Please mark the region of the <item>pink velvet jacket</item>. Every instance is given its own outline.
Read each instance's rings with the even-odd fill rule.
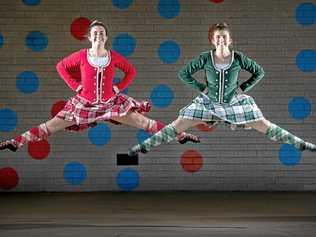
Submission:
[[[107,65],[100,67],[93,65],[89,62],[88,55],[88,49],[83,49],[76,52],[61,60],[56,66],[57,71],[61,77],[71,89],[79,93],[78,96],[93,104],[104,103],[109,99],[115,95],[113,88],[113,81],[115,73],[115,68],[122,70],[125,74],[124,78],[116,85],[120,91],[124,90],[132,81],[136,75],[136,71],[133,65],[132,65],[122,56],[113,50],[109,50],[109,61]]]

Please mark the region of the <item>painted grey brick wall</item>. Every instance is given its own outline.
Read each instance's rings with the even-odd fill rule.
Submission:
[[[13,137],[50,118],[50,109],[54,102],[71,97],[74,94],[59,77],[55,69],[58,60],[74,51],[88,46],[88,42],[80,42],[70,35],[70,24],[76,17],[85,17],[91,19],[99,19],[109,26],[110,42],[117,34],[126,32],[134,37],[137,42],[135,52],[127,59],[136,66],[138,73],[134,82],[129,88],[128,94],[137,99],[149,99],[152,88],[158,84],[166,84],[174,91],[174,99],[171,105],[163,109],[154,107],[148,115],[168,123],[177,117],[178,110],[190,102],[198,93],[183,85],[177,77],[178,70],[187,62],[202,52],[210,49],[207,38],[208,25],[220,21],[226,21],[232,25],[234,44],[234,48],[244,52],[264,67],[267,76],[248,94],[254,97],[266,118],[305,139],[316,142],[315,112],[316,98],[316,72],[306,73],[299,70],[295,62],[297,54],[303,49],[315,49],[316,31],[315,25],[304,27],[296,22],[295,15],[295,8],[304,1],[296,0],[226,0],[222,3],[215,4],[207,0],[180,0],[181,9],[179,15],[172,19],[163,19],[157,11],[158,0],[135,0],[127,10],[116,9],[110,0],[67,0],[44,0],[37,6],[27,6],[20,0],[1,0],[0,5],[0,31],[5,40],[0,52],[0,108],[10,108],[18,114],[18,124],[13,132],[0,132],[1,140]],[[316,156],[312,153],[303,153],[300,163],[294,166],[284,166],[279,159],[279,151],[281,144],[272,142],[256,131],[232,131],[227,127],[219,126],[212,132],[208,133],[193,129],[189,131],[201,136],[202,143],[197,145],[181,145],[174,142],[155,149],[150,153],[140,157],[139,165],[131,167],[139,173],[139,184],[134,191],[156,190],[316,190]],[[0,152],[0,168],[13,167],[19,175],[19,183],[12,191],[84,191],[121,190],[116,181],[117,174],[126,167],[116,166],[116,154],[126,152],[128,148],[137,143],[137,128],[107,124],[110,128],[112,137],[108,144],[98,148],[88,140],[88,131],[81,133],[60,132],[50,137],[51,152],[45,160],[33,160],[27,152],[27,146],[17,153]],[[288,112],[288,103],[294,96],[304,96],[312,103],[312,114],[303,121],[292,119]],[[16,75],[23,71],[34,71],[40,79],[40,89],[35,93],[26,95],[16,90]],[[71,185],[64,180],[63,173],[64,165],[72,161],[83,163],[87,170],[87,179],[81,185]],[[181,57],[174,64],[164,64],[159,58],[157,52],[160,43],[165,40],[175,40],[181,48]],[[181,154],[190,148],[198,151],[203,156],[203,166],[198,172],[190,173],[183,170],[180,161]],[[25,37],[29,31],[40,31],[46,34],[49,40],[48,47],[42,52],[33,52],[27,48],[24,42]],[[241,80],[246,79],[249,75],[243,72],[240,76]],[[198,72],[197,77],[202,80],[203,74]]]

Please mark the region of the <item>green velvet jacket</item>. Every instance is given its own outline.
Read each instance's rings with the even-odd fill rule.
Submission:
[[[178,75],[181,80],[186,84],[201,92],[208,88],[208,96],[212,101],[225,104],[230,102],[233,97],[237,92],[238,87],[240,87],[242,91],[247,92],[253,88],[264,76],[264,71],[261,66],[240,52],[232,51],[232,56],[230,64],[225,69],[218,69],[215,65],[213,55],[214,51],[209,51],[201,54],[186,65],[179,71]],[[239,86],[238,76],[241,69],[245,70],[252,74],[250,78],[241,84]],[[205,83],[198,82],[192,75],[199,70],[205,70]]]

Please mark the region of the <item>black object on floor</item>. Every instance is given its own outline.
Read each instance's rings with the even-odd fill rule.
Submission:
[[[138,154],[133,156],[129,156],[128,154],[117,154],[117,164],[118,166],[129,165],[138,165]]]

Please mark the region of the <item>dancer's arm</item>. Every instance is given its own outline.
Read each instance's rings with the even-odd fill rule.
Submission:
[[[78,76],[77,78],[75,74],[80,72],[80,51],[72,54],[63,59],[59,62],[57,63],[56,68],[60,76],[66,83],[71,89],[78,92],[82,87],[80,81],[80,76]]]
[[[115,53],[116,55],[116,61],[115,66],[124,72],[125,74],[123,78],[120,82],[116,84],[116,87],[121,91],[128,87],[136,76],[136,70],[134,66],[127,61],[124,57],[117,53]]]
[[[178,75],[179,79],[185,83],[185,84],[190,86],[193,88],[198,90],[202,92],[206,87],[206,85],[197,81],[192,75],[196,72],[202,69],[203,69],[207,59],[205,55],[201,54],[200,56],[194,59],[187,64],[179,71]]]
[[[241,56],[241,68],[247,71],[252,74],[250,78],[246,81],[240,85],[240,87],[243,92],[247,92],[251,90],[264,76],[265,73],[262,67],[253,60],[242,54],[240,54]]]

